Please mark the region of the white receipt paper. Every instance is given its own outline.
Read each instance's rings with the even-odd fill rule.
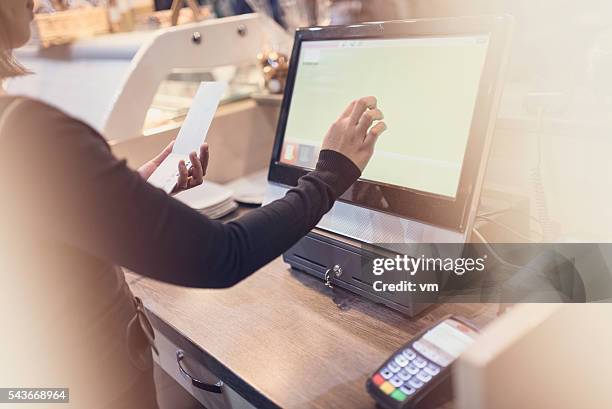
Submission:
[[[157,187],[163,189],[166,193],[170,193],[176,186],[178,175],[178,164],[183,159],[188,165],[189,155],[192,152],[199,153],[199,147],[205,140],[209,129],[221,99],[226,90],[227,84],[223,82],[202,82],[193,101],[189,111],[175,141],[172,151],[168,156],[149,178],[148,182]]]

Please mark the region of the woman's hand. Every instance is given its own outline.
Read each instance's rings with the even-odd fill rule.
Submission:
[[[384,118],[383,113],[377,107],[377,101],[375,97],[369,96],[354,101],[350,104],[339,118],[334,122],[326,135],[321,148],[337,151],[347,157],[363,172],[374,151],[374,147],[378,137],[387,129],[386,124],[380,121]],[[374,121],[379,121],[375,125]]]
[[[178,167],[179,177],[178,175],[177,184],[173,192],[175,193],[195,187],[203,183],[203,177],[205,176],[209,160],[209,148],[207,142],[200,146],[200,152],[199,156],[194,151],[189,155],[191,166],[188,170],[184,161],[180,161]],[[139,168],[138,171],[142,178],[147,180],[171,152],[174,144],[173,140],[159,155]]]

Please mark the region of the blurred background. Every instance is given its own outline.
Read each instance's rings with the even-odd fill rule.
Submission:
[[[172,15],[172,0],[37,0],[37,36],[29,46],[16,54],[38,76],[9,82],[9,92],[30,94],[58,104],[75,115],[83,117],[102,131],[103,108],[97,106],[100,95],[114,96],[104,82],[117,83],[116,77],[130,62],[146,33],[202,19],[213,19],[257,11],[279,24],[269,30],[285,31],[284,35],[270,35],[266,44],[261,44],[259,56],[253,51],[249,66],[228,65],[200,70],[174,70],[157,88],[157,93],[144,125],[143,134],[152,134],[151,129],[171,123],[180,123],[199,80],[213,78],[230,80],[232,86],[227,101],[254,100],[267,111],[266,128],[259,127],[259,132],[268,134],[261,156],[269,158],[268,148],[273,134],[293,31],[300,26],[342,24],[370,21],[491,14],[512,14],[516,22],[514,40],[485,183],[482,208],[506,206],[516,213],[503,222],[533,241],[605,242],[612,240],[612,162],[609,157],[612,150],[612,3],[604,0],[369,0],[193,0],[175,2],[176,16]],[[105,9],[110,23],[101,30],[106,37],[114,37],[112,58],[95,57],[97,71],[93,74],[76,50],[90,50],[91,41],[70,38],[71,48],[45,31],[47,19],[71,9],[82,10],[94,7]],[[77,81],[91,89],[87,98],[80,94],[71,104],[64,95],[67,84]],[[72,70],[69,80],[60,78],[53,69]],[[103,132],[112,141],[117,135]],[[495,232],[489,232],[490,240],[495,241]],[[261,168],[268,162],[262,159]],[[84,64],[79,70],[77,62]]]

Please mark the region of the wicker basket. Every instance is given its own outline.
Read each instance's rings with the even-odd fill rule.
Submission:
[[[107,11],[106,7],[93,7],[63,11],[50,14],[40,14],[36,15],[34,21],[38,39],[42,47],[49,47],[55,45],[60,45],[70,43],[78,39],[111,32],[110,28]]]

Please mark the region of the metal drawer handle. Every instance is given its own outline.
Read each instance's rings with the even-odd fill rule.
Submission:
[[[182,375],[186,378],[191,381],[192,385],[199,389],[204,390],[208,392],[221,394],[222,392],[223,383],[220,379],[216,384],[210,384],[199,380],[193,377],[183,368],[182,363],[184,356],[184,351],[178,350],[176,353],[176,357],[179,369]]]

